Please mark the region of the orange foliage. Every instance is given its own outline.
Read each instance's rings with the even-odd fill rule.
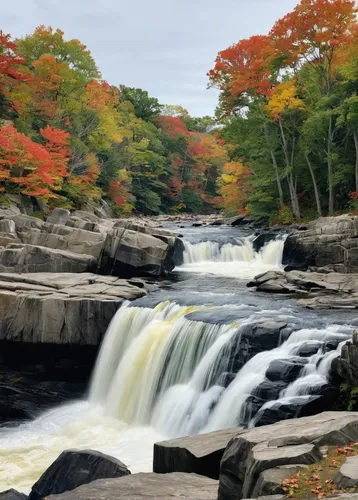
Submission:
[[[253,93],[263,95],[269,95],[272,83],[271,80],[271,65],[275,57],[275,48],[271,40],[268,36],[254,36],[250,38],[242,40],[227,49],[220,52],[217,57],[215,67],[208,74],[211,82],[222,90],[227,91],[233,96],[245,93]]]
[[[346,45],[352,37],[351,29],[354,23],[357,10],[354,0],[301,0],[294,10],[276,22],[270,33],[279,51],[288,55],[286,62],[289,65],[301,61],[322,62],[326,61],[330,67],[332,63],[336,48]]]
[[[250,194],[250,179],[252,174],[246,165],[240,162],[229,162],[224,164],[223,171],[220,181],[220,187],[219,191],[223,200],[224,207],[229,211],[235,211],[241,213],[248,213],[247,206]]]
[[[92,109],[97,111],[101,111],[107,106],[111,107],[116,106],[119,102],[119,89],[113,89],[106,81],[100,82],[93,80],[88,83],[86,88],[87,102],[88,107]]]
[[[21,192],[26,195],[37,196],[46,201],[50,198],[56,198],[54,191],[60,190],[62,186],[64,178],[68,175],[67,170],[69,158],[69,151],[67,143],[69,138],[69,134],[63,131],[48,126],[44,129],[41,129],[41,135],[46,141],[45,145],[35,143],[29,138],[23,134],[18,132],[12,125],[6,125],[0,129],[0,180],[19,185]]]

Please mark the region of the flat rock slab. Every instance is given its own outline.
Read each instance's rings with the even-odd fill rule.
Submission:
[[[0,273],[0,340],[17,341],[35,343],[41,343],[95,345],[99,344],[107,328],[110,321],[123,301],[136,299],[145,296],[146,292],[143,282],[119,279],[112,276],[100,276],[89,273],[78,274],[70,273],[31,273],[27,274],[5,273]]]
[[[99,479],[123,477],[130,474],[129,470],[122,462],[115,458],[93,450],[66,450],[60,455],[42,475],[32,488],[31,492],[29,496],[29,500],[42,500],[43,498],[53,494],[59,494],[67,491],[71,491],[82,485],[87,484]]]
[[[347,457],[344,463],[341,467],[334,480],[334,481],[338,489],[354,488],[358,486],[358,456],[351,457]]]
[[[219,479],[220,462],[226,447],[231,438],[240,433],[240,429],[225,429],[220,431],[189,437],[185,437],[162,442],[154,444],[153,471],[157,473],[186,472],[191,472],[207,476],[214,479]]]
[[[110,479],[98,480],[75,489],[75,490],[58,495],[50,495],[47,500],[120,500],[124,499],[131,500],[155,500],[160,499],[165,500],[169,499],[208,500],[216,500],[217,496],[218,482],[214,480],[195,474],[177,473],[166,474],[144,473],[130,475],[116,479]]]
[[[224,453],[221,463],[219,481],[219,500],[235,500],[252,497],[253,491],[260,474],[265,470],[278,466],[293,464],[307,464],[320,459],[321,455],[318,446],[333,446],[342,445],[357,441],[358,435],[358,412],[326,412],[315,416],[283,421],[270,425],[248,430],[234,437],[229,443]]]

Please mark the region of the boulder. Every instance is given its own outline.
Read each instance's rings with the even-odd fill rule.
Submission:
[[[165,474],[142,473],[128,475],[124,477],[115,479],[104,479],[95,481],[87,485],[82,486],[70,492],[66,492],[59,495],[50,495],[47,500],[121,500],[125,498],[127,500],[157,500],[161,498],[164,500],[174,499],[189,500],[216,500],[217,496],[218,482],[214,480],[195,474],[177,473]]]
[[[305,363],[303,359],[297,358],[296,359],[289,361],[285,359],[281,360],[275,360],[271,362],[266,372],[266,377],[269,381],[274,382],[281,381],[286,382],[292,382],[297,379],[300,375],[303,369]]]
[[[146,289],[124,280],[109,276],[102,276],[89,273],[78,274],[66,273],[38,273],[32,274],[0,273],[0,340],[20,342],[64,344],[94,345],[98,346],[111,319],[124,300],[132,300],[146,295]]]
[[[55,208],[51,214],[47,219],[47,222],[53,224],[59,224],[66,225],[67,222],[70,216],[70,211],[62,208]]]
[[[331,407],[332,398],[327,402],[318,395],[312,395],[308,396],[298,396],[290,398],[283,398],[260,407],[254,416],[253,422],[256,427],[272,424],[279,421],[311,415],[319,412]]]
[[[121,228],[115,228],[107,234],[100,266],[101,271],[105,274],[110,274],[120,276],[137,276],[147,274],[157,276],[162,274],[164,267],[164,263],[167,257],[169,249],[169,245],[161,239],[145,233],[134,231],[119,227]]]
[[[334,482],[338,489],[342,489],[355,488],[358,486],[358,456],[346,457],[344,464],[341,467],[334,480]]]
[[[283,465],[275,468],[264,470],[259,476],[257,482],[255,486],[252,494],[252,498],[261,497],[267,495],[284,495],[284,491],[282,487],[282,482],[288,477],[294,476],[299,472],[305,469],[308,466],[302,465]]]
[[[184,472],[189,472],[207,476],[214,479],[218,479],[221,459],[225,449],[231,438],[239,433],[240,429],[226,429],[206,434],[201,434],[196,436],[179,438],[168,441],[159,442],[154,444],[153,471],[157,473]]]
[[[27,500],[28,498],[28,496],[13,489],[8,490],[3,492],[0,492],[0,500]]]
[[[278,423],[244,431],[232,438],[225,450],[220,466],[219,487],[219,500],[235,500],[252,497],[253,491],[260,474],[266,470],[285,465],[301,464],[306,465],[320,459],[321,455],[318,446],[334,446],[347,444],[358,439],[358,412],[326,412],[311,417],[282,421]]]
[[[93,256],[38,246],[18,244],[8,244],[6,248],[0,248],[0,273],[23,273],[60,272],[79,273],[89,271],[95,271],[97,262]]]
[[[283,257],[283,264],[303,266],[307,267],[312,266],[319,267],[331,266],[336,271],[346,273],[358,272],[358,216],[343,215],[338,217],[322,217],[308,224],[307,230],[296,232],[290,235],[286,240]]]
[[[119,460],[115,458],[93,450],[66,450],[56,459],[33,486],[28,500],[41,500],[50,495],[55,495],[71,491],[82,485],[90,483],[99,479],[114,478],[122,477],[130,474],[128,468]]]
[[[32,229],[36,229],[40,230],[44,224],[42,220],[38,218],[31,216],[21,214],[19,215],[15,215],[12,219],[14,222],[16,227],[16,231],[20,232],[25,231]]]

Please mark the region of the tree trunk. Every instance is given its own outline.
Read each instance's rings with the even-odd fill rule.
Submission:
[[[269,136],[267,126],[267,124],[265,124],[265,134],[266,140],[270,148],[270,151],[273,165],[275,173],[275,177],[279,196],[280,208],[282,208],[285,206],[282,185],[279,173],[277,161],[273,150],[271,149],[269,141]]]
[[[307,154],[305,156],[309,169],[312,179],[314,190],[318,216],[321,217],[322,215],[321,204],[320,199],[320,195],[318,187],[313,169],[309,158]]]
[[[355,131],[354,134],[354,139],[356,155],[355,166],[355,191],[358,192],[358,131]]]
[[[300,214],[300,210],[299,201],[297,195],[297,191],[294,180],[292,172],[292,165],[290,159],[289,151],[281,119],[279,119],[279,125],[281,136],[282,143],[284,154],[286,166],[290,171],[287,176],[287,180],[289,188],[291,201],[292,210],[295,217],[299,222],[301,217]]]
[[[285,206],[284,202],[284,198],[282,186],[281,181],[279,174],[277,162],[274,152],[271,150],[272,163],[273,163],[275,174],[276,181],[279,195],[280,208],[282,208]]]
[[[329,215],[332,216],[334,215],[334,198],[333,175],[332,154],[333,132],[333,120],[331,115],[329,121],[329,126],[327,142],[327,156],[328,178],[329,204]]]

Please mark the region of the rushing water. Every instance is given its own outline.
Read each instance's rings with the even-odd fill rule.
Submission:
[[[173,279],[161,281],[149,297],[122,306],[111,322],[101,348],[91,382],[87,401],[65,405],[46,413],[38,419],[15,428],[0,428],[0,489],[12,487],[27,491],[47,466],[66,448],[94,448],[116,456],[126,463],[133,472],[151,470],[152,447],[155,441],[177,436],[199,433],[234,426],[253,426],[266,412],[287,404],[298,405],[307,400],[327,383],[331,362],[339,354],[341,347],[350,336],[356,320],[354,313],[328,313],[323,316],[313,312],[303,311],[290,299],[260,294],[246,288],[247,279],[268,269],[280,269],[284,242],[282,236],[269,242],[256,253],[254,243],[254,237],[233,229],[188,229],[184,230],[185,246],[184,264],[175,271]],[[266,380],[268,371],[276,362],[291,365],[300,362],[303,368],[271,400],[261,401],[259,407],[252,406],[252,398]],[[240,357],[252,332],[273,322],[281,322],[284,327],[273,345],[240,364]],[[302,348],[309,345],[313,352],[301,356]]]

